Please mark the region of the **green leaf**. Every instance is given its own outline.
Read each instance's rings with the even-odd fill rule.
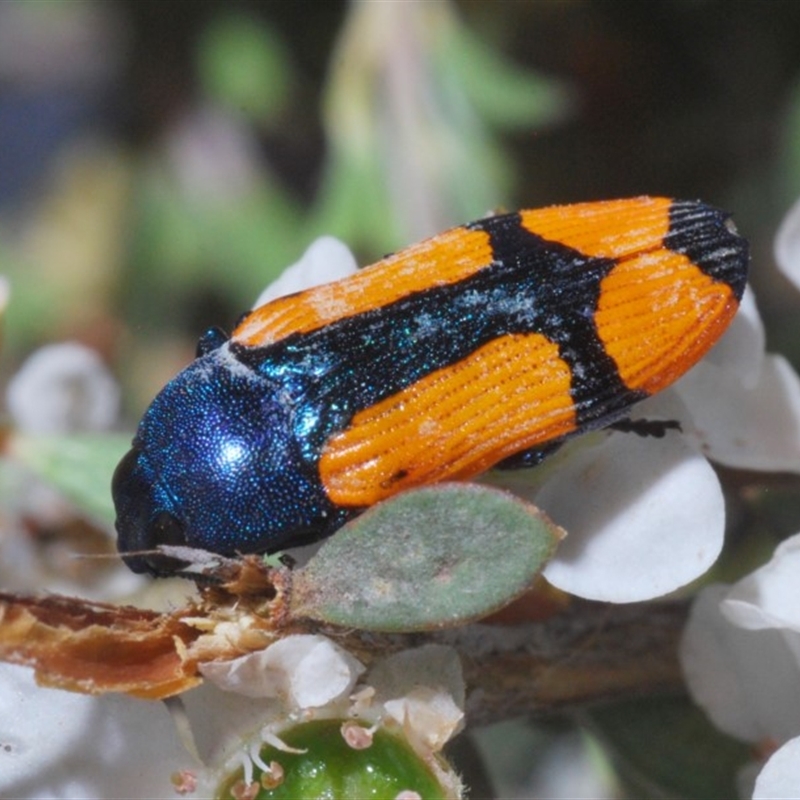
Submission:
[[[131,434],[79,434],[44,436],[34,436],[15,434],[10,442],[9,451],[40,478],[55,487],[80,510],[102,524],[113,525],[115,514],[110,491],[111,477],[118,462],[130,447]]]
[[[477,484],[453,483],[412,490],[372,507],[327,540],[305,568],[296,572],[291,607],[295,615],[365,629],[388,631],[412,631],[450,626],[481,617],[503,606],[528,589],[545,562],[550,558],[563,532],[533,506],[505,492]]]
[[[276,115],[285,105],[292,76],[289,54],[277,33],[262,21],[244,14],[230,14],[214,20],[199,39],[198,71],[205,89],[215,99],[257,120],[268,120]]]
[[[590,717],[604,744],[610,748],[621,779],[631,788],[633,796],[656,798],[700,798],[715,800],[737,797],[736,780],[737,772],[751,757],[750,747],[723,734],[714,728],[702,712],[686,698],[668,697],[625,701],[611,704],[592,711]]]
[[[478,112],[487,123],[507,128],[529,128],[550,125],[561,121],[572,112],[573,99],[565,83],[533,71],[519,67],[492,48],[465,26],[453,26],[439,55],[442,68],[454,72]]]
[[[316,200],[307,217],[307,227],[301,238],[306,242],[326,233],[336,236],[347,243],[351,250],[373,254],[390,252],[404,242],[388,190],[384,171],[375,153],[366,151],[354,152],[341,147],[331,147],[321,181],[321,187]]]
[[[138,196],[138,223],[133,235],[135,269],[130,276],[126,302],[139,324],[152,330],[166,319],[175,319],[174,297],[196,286],[221,292],[224,300],[242,308],[248,308],[262,290],[301,254],[308,241],[300,231],[300,223],[295,206],[278,184],[261,176],[254,176],[254,188],[223,201],[188,197],[177,184],[166,182],[161,174],[151,173],[140,180]]]

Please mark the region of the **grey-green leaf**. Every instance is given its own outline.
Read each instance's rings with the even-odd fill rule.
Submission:
[[[56,488],[80,510],[99,523],[112,525],[115,517],[110,491],[111,478],[116,465],[130,446],[131,434],[87,434],[40,436],[15,434],[10,444],[10,452],[39,477]]]
[[[296,571],[292,599],[292,614],[361,629],[388,631],[407,631],[440,628],[479,618],[507,604],[530,586],[564,534],[535,507],[503,491],[477,484],[453,483],[417,489],[378,504],[348,524],[327,541],[303,569]]]

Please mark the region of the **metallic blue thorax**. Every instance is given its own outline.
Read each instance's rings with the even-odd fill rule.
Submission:
[[[294,428],[295,409],[282,386],[237,361],[226,344],[197,359],[170,382],[156,398],[141,421],[131,451],[115,477],[114,492],[120,523],[128,530],[142,531],[139,542],[126,542],[126,550],[147,549],[155,545],[147,534],[161,514],[171,515],[186,534],[179,543],[227,554],[273,549],[269,536],[290,530],[310,536],[319,531],[331,508],[316,479],[316,465],[303,457]]]

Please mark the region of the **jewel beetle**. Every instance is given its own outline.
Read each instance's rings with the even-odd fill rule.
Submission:
[[[670,385],[702,357],[723,333],[737,310],[747,280],[748,246],[724,213],[701,202],[642,197],[505,213],[455,228],[393,254],[343,280],[276,299],[244,316],[229,338],[213,330],[200,339],[197,359],[167,384],[146,411],[127,455],[112,477],[119,550],[132,570],[161,576],[175,569],[158,553],[145,553],[160,544],[186,545],[226,555],[274,551],[327,536],[366,507],[405,489],[444,480],[469,479],[493,466],[532,463],[566,438],[613,423],[627,416],[632,405]]]

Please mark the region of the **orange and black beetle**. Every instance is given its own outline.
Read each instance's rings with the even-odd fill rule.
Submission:
[[[198,358],[166,386],[143,416],[131,450],[118,466],[113,482],[119,547],[131,569],[159,575],[172,571],[164,557],[139,553],[161,544],[183,544],[225,554],[272,551],[326,536],[366,507],[407,488],[444,480],[467,479],[497,464],[530,461],[566,438],[624,418],[633,404],[667,387],[701,358],[723,333],[738,308],[747,277],[748,248],[723,213],[702,203],[643,197],[507,213],[458,227],[396,253],[346,279],[275,300],[247,314],[229,339],[211,331],[200,340]]]

